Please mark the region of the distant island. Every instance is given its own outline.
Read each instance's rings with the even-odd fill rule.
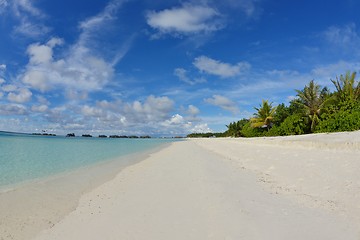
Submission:
[[[56,136],[56,134],[44,133],[33,133],[30,135],[44,136]]]
[[[152,137],[148,135],[141,136],[131,135],[128,136],[126,135],[109,135],[111,136],[103,135],[98,135],[98,138],[133,138],[133,139],[135,138],[148,139]],[[82,134],[81,137],[90,138],[94,137],[90,134]],[[75,133],[69,133],[65,136],[68,137],[76,137]]]

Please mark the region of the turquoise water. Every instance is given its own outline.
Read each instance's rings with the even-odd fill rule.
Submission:
[[[129,154],[135,153],[151,149],[172,141],[169,139],[130,139],[74,138],[16,135],[0,133],[0,188],[8,185],[12,185],[27,181],[45,177],[112,159]]]

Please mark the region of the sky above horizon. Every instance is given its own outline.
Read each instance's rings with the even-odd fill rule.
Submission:
[[[154,136],[183,135],[193,132],[225,131],[228,123],[253,116],[254,110],[264,98],[276,105],[282,103],[286,104],[295,97],[295,89],[301,89],[312,79],[323,86],[333,89],[330,79],[349,71],[358,71],[360,67],[360,42],[359,17],[360,2],[353,0],[312,1],[258,0],[201,0],[197,1],[151,0],[76,0],[0,0],[0,131],[37,132],[45,130],[50,133],[65,134],[70,132],[97,134],[149,134]]]

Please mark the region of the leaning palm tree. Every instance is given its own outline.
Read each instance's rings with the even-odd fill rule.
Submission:
[[[335,92],[336,99],[341,102],[350,101],[355,101],[360,100],[360,82],[356,82],[355,80],[356,76],[356,72],[354,72],[350,73],[349,71],[344,75],[340,75],[340,78],[336,77],[336,80],[331,80],[334,85],[335,85],[337,92]]]
[[[311,125],[310,129],[312,133],[314,131],[315,127],[319,121],[320,114],[328,100],[329,100],[326,88],[321,89],[321,86],[314,82],[314,80],[311,80],[309,84],[305,86],[303,90],[296,90],[299,101],[296,101],[296,104],[300,105],[304,110],[305,111],[305,115],[309,117]]]
[[[257,113],[253,114],[256,116],[250,119],[251,125],[251,127],[255,128],[264,127],[262,128],[267,128],[267,130],[269,130],[272,124],[272,121],[276,111],[276,107],[272,107],[272,103],[269,103],[268,100],[262,100],[262,103],[259,108],[254,107],[256,111],[257,109]]]

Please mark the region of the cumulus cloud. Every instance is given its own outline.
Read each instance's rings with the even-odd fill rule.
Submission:
[[[189,104],[187,111],[188,114],[192,116],[195,116],[199,114],[200,112],[200,111],[196,106],[190,105]]]
[[[65,95],[72,100],[76,96],[87,96],[87,92],[101,90],[112,78],[114,74],[114,66],[124,56],[131,46],[131,40],[127,41],[119,51],[114,53],[114,59],[109,59],[109,57],[105,57],[103,51],[97,51],[99,45],[96,40],[100,29],[106,28],[115,17],[117,10],[122,6],[123,0],[114,0],[109,2],[105,8],[100,13],[81,22],[79,25],[81,32],[77,40],[73,45],[64,47],[59,55],[60,57],[56,56],[54,49],[64,44],[63,40],[57,37],[51,38],[48,42],[31,44],[27,50],[29,61],[25,72],[21,75],[21,80],[26,84],[37,90],[44,92],[59,88],[64,89]]]
[[[208,124],[204,123],[200,124],[197,124],[191,128],[190,132],[193,133],[207,133],[212,132],[214,131],[210,128],[209,128]]]
[[[52,61],[53,55],[53,47],[55,47],[54,42],[58,42],[56,38],[52,38],[48,43],[44,45],[40,45],[39,43],[30,45],[27,49],[27,52],[30,58],[30,64],[35,64],[33,65],[40,64],[48,64]]]
[[[207,6],[187,4],[183,4],[182,6],[163,10],[158,12],[154,11],[148,12],[146,16],[147,24],[157,31],[159,35],[167,34],[171,34],[176,36],[197,34],[200,33],[208,33],[216,31],[224,27],[219,18],[220,14],[213,8]]]
[[[229,99],[223,96],[217,95],[213,95],[212,98],[209,98],[205,99],[205,102],[219,107],[225,110],[229,111],[234,114],[238,113],[239,111],[239,110],[235,103]]]
[[[174,114],[176,115],[173,115],[170,119],[165,121],[165,125],[177,125],[184,122],[184,117],[178,114]]]
[[[90,50],[82,46],[73,46],[66,57],[58,60],[54,59],[53,52],[53,48],[62,43],[62,40],[57,38],[52,38],[50,41],[44,44],[33,44],[28,47],[27,52],[29,56],[29,62],[22,77],[22,81],[33,88],[43,92],[51,90],[58,87],[76,89],[74,90],[92,91],[101,89],[112,77],[114,71],[110,64],[100,57],[96,57],[91,54]]]
[[[187,74],[187,71],[185,69],[181,68],[176,68],[174,71],[174,75],[178,77],[180,81],[184,82],[188,84],[193,85],[206,82],[206,79],[204,78],[200,78],[190,79]]]
[[[104,114],[104,110],[100,108],[93,107],[86,105],[82,107],[81,112],[84,116],[99,117],[103,116]]]
[[[47,111],[49,109],[47,105],[35,105],[31,107],[32,112],[36,112],[43,113]]]
[[[9,116],[18,115],[27,115],[28,113],[28,111],[24,105],[18,104],[0,104],[0,115],[5,115]]]
[[[213,132],[208,126],[206,123],[196,123],[189,121],[185,118],[179,114],[176,114],[172,116],[167,120],[161,123],[161,124],[170,134],[177,135],[175,134],[182,135],[186,135],[190,133],[196,133]]]
[[[2,90],[5,92],[10,92],[18,90],[16,89],[18,88],[14,85],[12,84],[9,84],[2,86]]]
[[[0,64],[0,72],[7,70],[6,69],[6,65],[4,64]]]
[[[158,97],[150,95],[143,101],[138,101],[124,102],[119,100],[113,101],[102,100],[93,105],[88,104],[83,106],[71,108],[67,106],[50,110],[47,111],[53,124],[60,124],[57,128],[71,130],[80,130],[93,129],[105,133],[112,134],[116,133],[127,134],[173,135],[185,135],[192,132],[207,132],[212,130],[198,119],[192,120],[179,114],[174,113],[174,102],[167,97]],[[189,105],[188,109],[191,114],[195,115],[200,112],[195,106]]]
[[[130,104],[126,104],[125,110],[125,114],[130,118],[130,122],[146,122],[151,121],[149,122],[160,121],[166,119],[171,111],[173,110],[174,104],[172,100],[167,97],[156,97],[151,95],[145,100],[144,104],[139,101],[135,101]]]
[[[134,126],[152,126],[153,129],[162,122],[166,121],[171,115],[171,113],[174,109],[174,102],[167,97],[158,97],[151,95],[146,98],[144,102],[139,101],[125,102],[118,100],[112,102],[105,100],[99,101],[94,105],[85,105],[72,111],[76,112],[75,115],[81,114],[77,117],[79,118],[86,119],[86,123],[94,122],[104,128],[112,126],[114,128],[130,128]],[[69,109],[65,107],[64,109],[59,109],[54,116],[53,120],[57,121],[57,118],[65,111]]]
[[[9,101],[19,103],[24,103],[30,101],[30,100],[32,96],[32,92],[25,88],[20,88],[22,89],[19,89],[15,92],[10,92],[7,97]]]
[[[222,78],[227,78],[237,76],[250,69],[251,67],[250,63],[244,62],[240,62],[234,65],[228,63],[224,63],[217,60],[215,60],[205,56],[196,57],[193,63],[196,68],[197,68],[202,72],[218,76]]]

